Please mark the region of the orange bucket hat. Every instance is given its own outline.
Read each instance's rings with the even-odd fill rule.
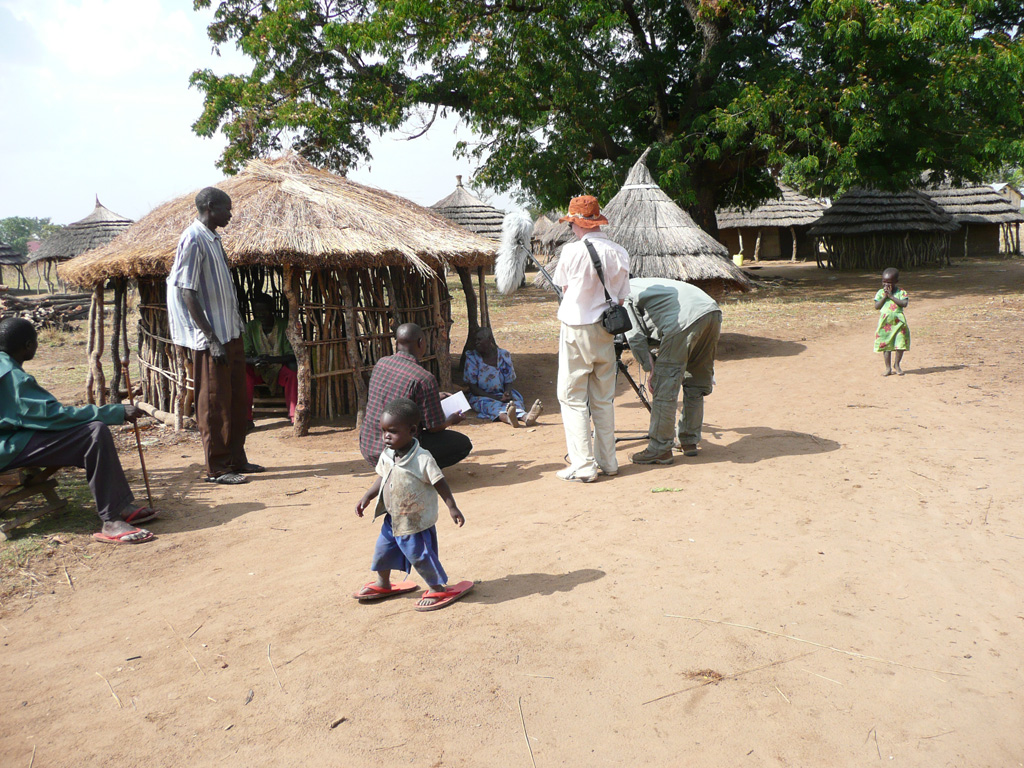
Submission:
[[[559,223],[570,222],[579,226],[584,229],[595,229],[602,225],[609,224],[607,218],[600,213],[599,203],[596,197],[588,195],[571,198],[567,215],[560,218]]]

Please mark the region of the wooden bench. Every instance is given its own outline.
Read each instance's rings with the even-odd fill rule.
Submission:
[[[282,394],[276,397],[270,395],[270,389],[265,385],[259,384],[254,388],[253,409],[254,419],[258,416],[280,415],[287,418],[288,412],[287,402]]]
[[[42,468],[31,467],[0,471],[0,539],[9,539],[9,531],[50,513],[63,509],[69,503],[56,493],[57,481],[51,478],[61,467],[50,467]],[[20,502],[41,495],[47,503],[41,507],[11,520],[6,518],[6,512]]]

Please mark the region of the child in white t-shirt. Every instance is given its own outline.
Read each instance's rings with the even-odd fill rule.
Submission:
[[[376,465],[377,478],[356,505],[356,514],[361,518],[373,497],[378,497],[373,518],[384,516],[371,567],[376,574],[376,581],[367,584],[353,596],[361,600],[374,600],[411,591],[417,588],[412,582],[390,583],[391,570],[408,572],[414,569],[427,581],[429,588],[417,604],[417,610],[436,610],[460,598],[474,585],[468,580],[448,588],[446,573],[439,560],[435,525],[438,517],[438,496],[444,500],[454,522],[461,527],[465,520],[438,465],[431,454],[420,446],[416,434],[423,417],[419,406],[411,399],[397,398],[386,404],[380,418],[384,449]]]

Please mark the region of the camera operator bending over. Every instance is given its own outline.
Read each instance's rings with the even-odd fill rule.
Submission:
[[[556,473],[563,481],[594,482],[599,474],[616,475],[618,470],[614,439],[614,398],[616,378],[616,358],[613,337],[602,325],[601,317],[608,305],[605,289],[613,302],[621,305],[629,291],[628,277],[629,257],[625,249],[611,240],[599,228],[609,221],[600,213],[598,199],[588,195],[571,199],[568,214],[559,222],[571,222],[572,229],[579,242],[567,244],[563,247],[553,279],[564,291],[557,316],[561,322],[557,390],[565,433],[570,466]],[[593,264],[590,252],[591,247],[600,263],[604,279],[603,285]]]
[[[648,447],[630,457],[631,462],[638,464],[672,464],[673,438],[677,439],[684,455],[695,456],[701,437],[704,397],[712,392],[715,356],[721,330],[722,314],[716,302],[699,288],[681,281],[655,278],[635,278],[630,280],[630,292],[625,305],[634,326],[626,334],[627,342],[643,370],[649,374],[652,370],[651,341],[657,341],[659,348],[650,382],[652,397]],[[683,390],[683,408],[676,426],[675,421],[680,385]]]

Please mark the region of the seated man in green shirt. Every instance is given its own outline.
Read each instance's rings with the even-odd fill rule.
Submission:
[[[84,468],[102,523],[102,530],[93,536],[103,542],[135,544],[153,540],[153,534],[135,525],[157,518],[156,511],[135,504],[133,494],[122,469],[108,425],[136,421],[142,412],[135,405],[63,406],[22,369],[23,364],[34,357],[37,349],[37,334],[30,321],[20,318],[0,319],[0,468],[73,466]]]
[[[265,294],[257,294],[251,302],[254,319],[246,324],[242,336],[245,357],[248,416],[251,429],[253,414],[253,393],[256,385],[265,384],[275,396],[279,390],[283,392],[288,409],[289,419],[294,422],[297,399],[296,357],[286,335],[286,320],[275,317],[273,299]]]

